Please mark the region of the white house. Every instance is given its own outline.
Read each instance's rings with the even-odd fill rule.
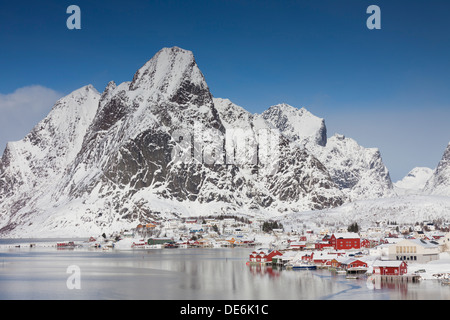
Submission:
[[[429,241],[421,239],[405,239],[394,244],[389,247],[389,260],[398,260],[410,262],[426,263],[434,260],[438,260],[440,251],[438,242],[433,241]]]
[[[385,244],[381,244],[373,248],[370,248],[369,250],[369,254],[370,256],[374,256],[382,258],[388,258],[389,256],[389,247],[395,244],[391,243],[387,243]]]

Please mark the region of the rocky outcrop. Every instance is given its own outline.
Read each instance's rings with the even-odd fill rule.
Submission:
[[[440,161],[433,174],[427,182],[424,189],[424,193],[433,195],[450,196],[450,143],[449,143]]]

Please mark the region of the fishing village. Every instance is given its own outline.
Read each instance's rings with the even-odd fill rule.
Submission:
[[[402,226],[392,223],[382,223],[373,227],[360,228],[356,223],[342,227],[293,230],[287,231],[282,224],[275,221],[253,220],[239,217],[217,218],[201,218],[178,219],[141,224],[130,230],[126,230],[108,235],[104,234],[87,239],[64,241],[55,241],[49,240],[26,244],[3,244],[1,248],[35,248],[41,246],[54,247],[58,250],[75,250],[84,249],[108,252],[114,250],[141,250],[207,248],[248,248],[248,255],[244,261],[253,272],[268,272],[284,270],[328,270],[334,274],[344,276],[348,279],[366,278],[370,281],[401,282],[417,282],[429,279],[437,280],[444,285],[449,284],[450,272],[450,238],[449,225],[441,223],[423,222],[408,226]]]

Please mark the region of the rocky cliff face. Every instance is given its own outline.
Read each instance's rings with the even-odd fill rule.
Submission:
[[[271,107],[262,113],[262,117],[269,122],[275,127],[284,135],[290,139],[304,146],[313,145],[326,146],[327,142],[327,132],[324,119],[317,117],[304,108],[298,109],[287,104],[280,104]]]
[[[307,149],[299,148],[297,141],[303,137],[322,147],[326,142],[325,126],[319,121],[319,135],[299,131],[278,115],[280,131],[266,119],[276,119],[273,108],[265,115],[252,115],[228,101],[213,98],[191,52],[176,47],[163,49],[134,74],[132,81],[117,85],[111,81],[101,95],[91,86],[84,87],[57,102],[50,114],[21,141],[8,144],[0,164],[0,231],[3,235],[16,236],[32,235],[49,236],[58,234],[87,235],[130,227],[142,222],[167,216],[234,213],[272,215],[286,212],[328,208],[341,205],[346,199],[322,162]],[[295,136],[294,140],[287,137],[286,131]]]
[[[81,148],[84,136],[96,113],[100,94],[91,86],[86,86],[57,101],[48,116],[35,126],[31,132],[21,141],[8,143],[0,162],[0,224],[6,232],[16,226],[32,222],[34,213],[38,212],[40,208],[35,206],[37,201],[48,196],[54,189],[54,184],[66,174],[67,167],[75,158]]]
[[[250,169],[257,173],[257,181],[260,185],[259,192],[265,191],[264,202],[283,203],[284,209],[278,208],[283,211],[290,210],[299,211],[311,209],[322,209],[340,205],[346,200],[344,195],[330,177],[327,169],[316,157],[305,149],[300,147],[297,142],[285,135],[268,120],[267,114],[251,114],[228,100],[220,99],[214,99],[215,104],[230,139],[235,138],[235,148],[228,151],[228,155],[233,155],[238,159],[251,159],[249,155],[245,154],[245,141],[255,141],[253,150],[257,150],[256,158],[250,163],[254,165]],[[310,139],[305,133],[305,140]],[[283,121],[284,124],[289,125],[287,122]],[[306,110],[302,111],[309,114]],[[227,145],[231,144],[229,140]]]
[[[331,176],[336,183],[352,201],[367,199],[373,199],[385,197],[391,197],[396,195],[393,186],[388,170],[382,160],[381,152],[376,148],[367,148],[360,146],[355,140],[341,135],[337,134],[329,139],[326,146],[321,148],[312,148],[320,161],[326,164]]]
[[[441,160],[438,165],[433,174],[427,182],[424,189],[424,193],[434,195],[446,196],[450,196],[450,142],[445,151]]]
[[[332,180],[342,192],[346,199],[352,201],[366,199],[395,196],[395,193],[389,172],[383,162],[380,151],[375,148],[366,148],[361,146],[353,139],[337,134],[328,139],[326,135],[327,131],[324,120],[315,116],[304,108],[298,109],[285,104],[281,104],[270,108],[262,114],[263,118],[290,140],[306,150],[317,158],[327,169]]]

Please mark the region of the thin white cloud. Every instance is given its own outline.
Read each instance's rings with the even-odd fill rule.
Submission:
[[[4,94],[0,93],[0,150],[3,149],[8,141],[14,141],[22,139],[25,135],[29,133],[33,127],[47,115],[57,100],[61,98],[64,94],[43,86],[37,85],[32,85],[16,89],[13,93]]]
[[[62,95],[62,94],[52,89],[37,85],[32,85],[16,89],[13,93],[7,94],[0,94],[0,111],[13,112],[18,110],[27,111],[35,113],[45,110],[49,111],[53,105]]]

